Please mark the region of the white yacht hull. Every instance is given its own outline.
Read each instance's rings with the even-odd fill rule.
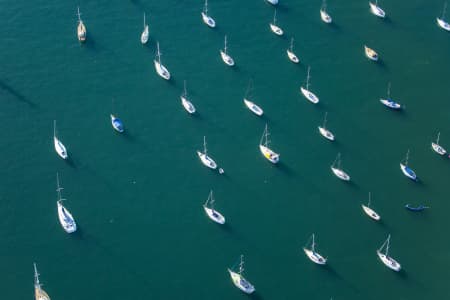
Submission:
[[[388,256],[387,256],[379,251],[377,251],[377,254],[380,259],[383,263],[383,264],[392,270],[397,272],[401,270],[401,266],[397,261],[392,258]]]
[[[364,205],[361,205],[363,209],[363,210],[368,216],[374,220],[378,221],[379,219],[380,221],[380,216],[373,210],[369,207]]]
[[[300,88],[301,92],[305,97],[306,99],[315,104],[317,104],[319,102],[319,98],[313,93],[306,89],[302,87]]]
[[[433,142],[432,143],[432,149],[437,153],[440,155],[445,155],[447,152],[443,147]]]
[[[234,62],[233,58],[223,51],[222,50],[220,51],[221,57],[222,59],[225,64],[229,66],[234,66],[235,63]]]
[[[211,169],[216,169],[217,167],[217,165],[215,161],[211,158],[203,153],[199,151],[197,151],[197,153],[202,163],[207,167]]]
[[[278,4],[278,0],[267,0],[267,2],[273,5],[277,5]]]
[[[262,116],[263,114],[263,110],[257,105],[251,101],[248,100],[244,98],[244,100],[243,100],[248,109],[258,116]]]
[[[270,28],[272,32],[279,36],[282,36],[283,34],[283,30],[279,27],[274,24],[270,24]]]
[[[150,26],[146,25],[143,32],[142,31],[141,38],[141,42],[142,44],[146,44],[148,42],[149,36],[149,27]]]
[[[208,217],[213,221],[219,224],[223,224],[225,223],[225,219],[224,216],[217,211],[207,207],[204,204],[204,209]]]
[[[54,147],[57,153],[61,158],[65,159],[69,158],[68,157],[67,151],[64,145],[59,141],[57,137],[54,137]]]
[[[324,258],[319,254],[310,250],[311,249],[303,248],[304,251],[308,258],[315,263],[321,265],[325,265],[326,263],[326,259]]]
[[[322,21],[328,24],[332,23],[332,19],[330,15],[325,11],[321,9],[320,12],[320,14]]]
[[[267,147],[263,145],[259,145],[260,150],[264,157],[272,163],[275,164],[279,162],[279,155],[280,154],[276,153]]]
[[[68,233],[72,233],[76,231],[77,227],[76,228],[76,223],[69,211],[58,201],[57,204],[58,216],[60,223],[64,230]]]
[[[216,24],[214,19],[203,12],[201,14],[203,22],[208,26],[211,28],[213,28],[217,25]]]
[[[331,168],[332,172],[336,175],[335,176],[344,181],[348,181],[350,180],[350,176],[342,170],[332,167]]]
[[[322,136],[331,141],[334,141],[335,137],[334,136],[330,131],[325,128],[319,126],[319,131]]]
[[[299,63],[299,59],[298,58],[292,51],[288,50],[287,49],[287,54],[289,59],[294,63]]]
[[[196,110],[193,104],[188,100],[184,97],[182,96],[180,97],[182,105],[186,111],[190,114],[194,114]]]
[[[400,162],[400,167],[403,174],[407,177],[414,181],[418,180],[417,179],[417,177],[414,171],[401,163]],[[408,168],[411,171],[409,172],[408,173]]]
[[[159,61],[154,60],[154,64],[156,71],[158,75],[166,80],[169,80],[170,78],[170,73],[166,68],[166,67],[158,62]]]
[[[373,61],[378,61],[379,56],[378,55],[374,50],[366,46],[364,46],[365,52],[366,57]]]
[[[381,18],[385,18],[385,14],[384,10],[380,8],[380,7],[373,3],[369,2],[370,9],[373,14]]]
[[[450,24],[443,20],[444,19],[436,18],[438,26],[447,31],[450,31]]]
[[[255,290],[254,286],[249,283],[243,276],[238,273],[231,271],[233,270],[228,269],[228,271],[232,280],[232,281],[237,288],[246,293],[249,294],[253,293]]]
[[[380,99],[380,102],[384,105],[392,109],[397,110],[401,109],[401,105],[400,104],[393,101],[389,99]]]

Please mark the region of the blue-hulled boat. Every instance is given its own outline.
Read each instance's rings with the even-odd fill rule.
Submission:
[[[111,119],[111,123],[114,129],[119,132],[122,133],[124,130],[123,122],[112,114],[110,115]]]
[[[405,207],[407,209],[411,211],[421,211],[430,207],[426,206],[425,206],[421,204],[421,205],[415,207],[410,204],[406,204]]]
[[[392,100],[390,96],[390,90],[391,84],[389,81],[388,85],[387,94],[387,98],[385,99],[381,98],[380,101],[382,104],[390,108],[395,110],[399,110],[402,108],[400,104]]]
[[[405,160],[405,164],[401,163],[400,162],[400,167],[404,175],[414,181],[417,181],[417,176],[413,170],[408,166],[409,150],[410,149],[408,149]]]

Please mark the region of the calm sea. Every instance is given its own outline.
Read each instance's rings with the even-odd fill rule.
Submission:
[[[0,171],[0,277],[3,299],[31,299],[33,295],[33,262],[37,262],[44,288],[53,299],[248,299],[232,284],[227,272],[244,253],[246,276],[257,288],[251,299],[449,299],[450,241],[448,230],[450,160],[431,152],[430,144],[441,131],[440,144],[450,149],[450,67],[450,34],[437,27],[435,18],[442,13],[442,0],[378,1],[388,15],[384,21],[369,13],[368,1],[326,1],[334,23],[328,26],[319,19],[320,0],[280,0],[276,22],[286,33],[280,38],[268,30],[275,8],[262,0],[237,1],[209,0],[209,12],[218,24],[214,30],[201,23],[202,1],[152,1],[148,0],[48,1],[2,0],[0,14],[0,96],[2,128]],[[79,232],[68,236],[58,222],[56,208],[56,172],[60,177],[66,205],[78,222]],[[403,271],[395,274],[380,263],[375,252],[390,233],[391,242],[390,254],[402,264]],[[257,146],[266,123],[271,134],[271,147],[282,155],[279,165],[272,165],[262,157]],[[205,216],[202,206],[212,188],[216,199],[216,209],[228,218],[225,227],[213,223]],[[309,262],[301,249],[314,232],[318,251],[329,259],[326,268]],[[203,135],[207,138],[209,153],[226,172],[223,176],[202,166],[195,151],[203,148]],[[253,81],[252,99],[266,111],[261,119],[247,110],[242,102],[250,77]],[[156,75],[153,64],[157,40],[160,45],[163,63],[173,75],[169,83]],[[53,150],[53,120],[57,120],[58,135],[69,151],[70,161],[62,161]],[[330,166],[338,153],[352,180],[348,185],[331,174]],[[310,89],[321,98],[315,106],[300,95],[299,88],[305,82],[307,67],[311,67]],[[398,164],[410,149],[410,165],[421,179],[417,184],[402,175]],[[179,99],[184,82],[199,114],[190,117],[183,109]],[[391,81],[391,96],[406,107],[402,112],[389,111],[378,99],[386,96],[387,83]],[[88,31],[87,42],[81,46],[76,37],[77,4]],[[332,144],[319,135],[317,128],[328,111],[328,128],[337,136]],[[361,206],[372,192],[371,206],[382,216],[378,224],[364,215]],[[235,68],[224,66],[219,54],[226,34]],[[108,115],[113,112],[125,122],[126,134],[113,132]],[[150,42],[143,47],[140,42],[144,11],[150,26]],[[363,44],[377,50],[382,60],[374,64],[363,55]],[[286,51],[293,36],[295,51],[302,62],[297,66],[288,61]],[[406,203],[427,205],[431,208],[419,214],[404,209]]]

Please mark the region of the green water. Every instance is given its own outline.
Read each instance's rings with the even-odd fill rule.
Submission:
[[[53,299],[248,299],[234,287],[226,271],[244,253],[246,260],[246,277],[257,287],[253,299],[449,299],[450,260],[448,226],[450,162],[430,151],[430,143],[441,130],[441,144],[450,149],[449,34],[437,27],[435,17],[441,13],[443,1],[380,1],[389,18],[383,21],[370,14],[367,1],[328,1],[328,10],[335,22],[329,27],[318,18],[321,1],[280,0],[277,22],[286,34],[280,39],[268,30],[274,8],[263,1],[210,1],[210,12],[218,26],[211,30],[201,22],[202,1],[44,1],[4,0],[0,11],[2,44],[0,51],[0,93],[2,132],[0,171],[0,280],[4,299],[30,299],[33,295],[33,262],[37,263],[45,289]],[[60,174],[65,204],[79,223],[78,233],[68,236],[58,224],[56,209],[56,171]],[[281,162],[274,167],[259,154],[258,145],[266,121],[269,125],[273,149],[281,154]],[[392,233],[390,254],[402,264],[403,272],[394,273],[381,264],[374,251]],[[314,231],[319,252],[330,260],[325,269],[310,262],[300,249]],[[211,188],[215,191],[216,207],[227,219],[227,226],[212,224],[201,208]],[[201,149],[203,136],[207,136],[209,153],[227,173],[221,176],[202,166],[194,150]],[[266,112],[261,120],[246,109],[242,100],[250,77],[254,83],[253,98]],[[168,83],[156,75],[153,63],[157,39],[160,43],[163,63],[174,76]],[[52,120],[57,119],[59,137],[69,150],[70,162],[63,161],[54,153]],[[307,66],[311,66],[311,90],[321,98],[316,107],[301,96],[298,88],[305,81]],[[342,155],[343,168],[353,177],[350,185],[340,181],[328,169],[339,151]],[[184,78],[199,115],[191,117],[183,110],[179,100]],[[390,80],[392,97],[407,106],[403,112],[390,111],[379,103]],[[422,181],[413,183],[401,174],[398,164],[410,148],[410,164]],[[79,3],[88,32],[87,43],[81,46],[76,38],[76,7]],[[236,67],[226,68],[218,55],[226,33]],[[363,214],[360,206],[372,191],[372,204],[384,221],[376,223]],[[316,129],[328,111],[328,127],[337,137],[333,144],[322,138]],[[125,122],[126,134],[116,134],[110,125],[109,114],[113,111]],[[288,61],[285,51],[292,35],[295,39],[295,50],[302,63],[296,66]],[[150,41],[145,47],[139,43],[144,10],[150,25]],[[378,51],[382,61],[375,63],[368,61],[363,52],[364,43]],[[432,208],[418,215],[404,210],[405,203],[426,204]]]

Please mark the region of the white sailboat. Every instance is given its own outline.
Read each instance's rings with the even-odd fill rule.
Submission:
[[[382,8],[378,6],[378,0],[376,0],[375,3],[369,2],[370,9],[373,14],[381,18],[385,18],[385,13],[383,9],[380,9]]]
[[[310,67],[308,65],[307,77],[306,84],[306,88],[301,87],[300,89],[302,94],[304,95],[306,99],[315,104],[316,104],[319,102],[319,98],[313,93],[309,90],[310,71]]]
[[[334,141],[335,137],[334,137],[333,133],[326,128],[327,117],[327,113],[326,111],[322,127],[320,126],[318,126],[319,131],[322,136],[331,141]]]
[[[443,147],[439,145],[440,133],[439,131],[437,138],[436,143],[433,142],[431,143],[432,147],[433,150],[440,155],[445,155],[447,152]]]
[[[146,16],[144,12],[144,29],[141,35],[141,42],[142,44],[146,44],[148,42],[149,36],[149,27],[147,23],[146,25]]]
[[[57,189],[56,189],[58,197],[57,204],[58,217],[61,225],[66,232],[68,233],[72,233],[76,231],[77,230],[77,226],[75,221],[73,217],[69,211],[62,205],[62,201],[63,201],[67,200],[61,197],[61,190],[64,189],[60,187],[59,180],[59,176],[57,172]]]
[[[77,36],[80,42],[85,42],[87,34],[87,32],[86,27],[81,19],[81,16],[80,11],[78,6],[77,9],[78,21],[77,32]]]
[[[39,274],[37,270],[36,263],[33,263],[34,267],[34,280],[35,296],[35,300],[50,300],[50,298],[46,292],[41,288],[42,284],[40,284],[39,279]]]
[[[207,167],[211,169],[215,169],[217,168],[217,164],[216,163],[212,158],[208,156],[207,151],[206,142],[206,138],[204,135],[204,144],[203,142],[204,148],[203,153],[199,151],[197,151],[197,153],[202,163]]]
[[[409,178],[414,181],[417,181],[417,177],[414,171],[408,166],[409,154],[409,149],[408,149],[405,160],[405,161],[404,165],[401,161],[400,166],[401,170],[405,176]]]
[[[227,37],[225,34],[224,43],[224,49],[222,50],[220,50],[221,57],[225,64],[229,66],[234,66],[234,64],[235,64],[233,59],[227,52]]]
[[[239,271],[237,272],[233,271],[232,269],[228,268],[228,271],[233,282],[235,286],[244,292],[248,294],[252,294],[255,290],[254,286],[248,281],[244,278],[243,274],[244,270],[244,264],[243,255],[241,255],[240,258]]]
[[[274,14],[273,23],[268,24],[270,25],[270,27],[271,31],[276,34],[276,35],[281,36],[283,35],[283,31],[280,27],[276,25],[276,10],[275,8]]]
[[[213,196],[213,191],[211,190],[209,194],[208,198],[204,204],[203,207],[208,217],[213,221],[219,224],[224,224],[225,222],[225,217],[220,213],[216,210],[215,211],[214,206],[215,200]]]
[[[345,181],[349,181],[350,180],[350,176],[345,172],[342,170],[341,165],[340,153],[339,152],[336,158],[331,167],[332,172],[340,179]]]
[[[303,249],[308,258],[315,263],[321,265],[325,265],[327,260],[326,258],[325,258],[315,251],[315,236],[316,235],[312,234],[312,240],[311,247],[309,248],[306,247],[308,246],[303,247]]]
[[[330,15],[326,12],[326,0],[323,0],[322,6],[320,10],[320,14],[322,21],[328,24],[332,22],[332,19]]]
[[[371,208],[370,209],[371,198],[371,194],[369,191],[369,200],[367,206],[362,204],[363,205],[361,205],[364,212],[371,218],[376,221],[380,220],[380,216]]]
[[[203,10],[201,14],[203,22],[208,26],[212,28],[214,28],[216,25],[215,20],[211,17],[208,14],[208,5],[207,0],[205,0],[205,2]]]
[[[438,26],[447,31],[450,31],[450,24],[446,21],[444,20],[446,11],[447,3],[448,2],[445,2],[442,14],[440,18],[438,17],[436,18]]]
[[[377,52],[370,48],[365,45],[364,46],[365,54],[370,60],[374,61],[378,61],[379,56],[378,56]]]
[[[259,116],[261,116],[263,115],[263,111],[261,107],[260,107],[250,100],[249,101],[250,96],[249,96],[251,89],[252,85],[252,81],[250,79],[247,89],[246,93],[243,100],[245,105],[247,106],[247,108],[255,114]]]
[[[376,252],[378,256],[383,263],[385,265],[389,268],[395,271],[400,271],[401,267],[401,266],[396,260],[389,256],[388,251],[389,253],[390,239],[390,234],[386,240]],[[384,247],[385,249],[384,254],[382,251]]]
[[[54,120],[54,147],[57,153],[61,158],[66,159],[68,158],[68,154],[66,148],[61,141],[57,138],[56,133],[56,120]]]
[[[272,163],[275,164],[279,162],[279,157],[280,155],[269,148],[269,144],[268,135],[269,137],[268,127],[266,123],[265,129],[261,138],[259,148],[264,157]]]
[[[110,114],[111,124],[112,126],[116,131],[121,133],[124,132],[124,127],[123,122],[119,118],[112,114]]]
[[[273,5],[277,5],[279,1],[277,0],[267,0],[267,2]]]
[[[290,46],[287,50],[287,54],[289,59],[294,63],[299,63],[299,59],[298,58],[293,51],[293,44],[294,40],[292,37],[291,40]]]
[[[186,85],[186,81],[184,79],[184,91],[183,93],[180,97],[182,105],[187,112],[191,114],[194,114],[196,110],[193,104],[188,100],[187,95]]]
[[[157,50],[156,59],[154,60],[154,64],[157,74],[161,77],[167,80],[171,79],[170,78],[170,73],[164,65],[162,65],[161,60],[161,53],[159,49],[159,42],[157,42]]]
[[[391,99],[390,94],[391,83],[389,81],[387,91],[387,98],[385,99],[381,98],[380,101],[382,104],[392,109],[397,110],[401,109],[402,108],[400,104],[396,102]]]

